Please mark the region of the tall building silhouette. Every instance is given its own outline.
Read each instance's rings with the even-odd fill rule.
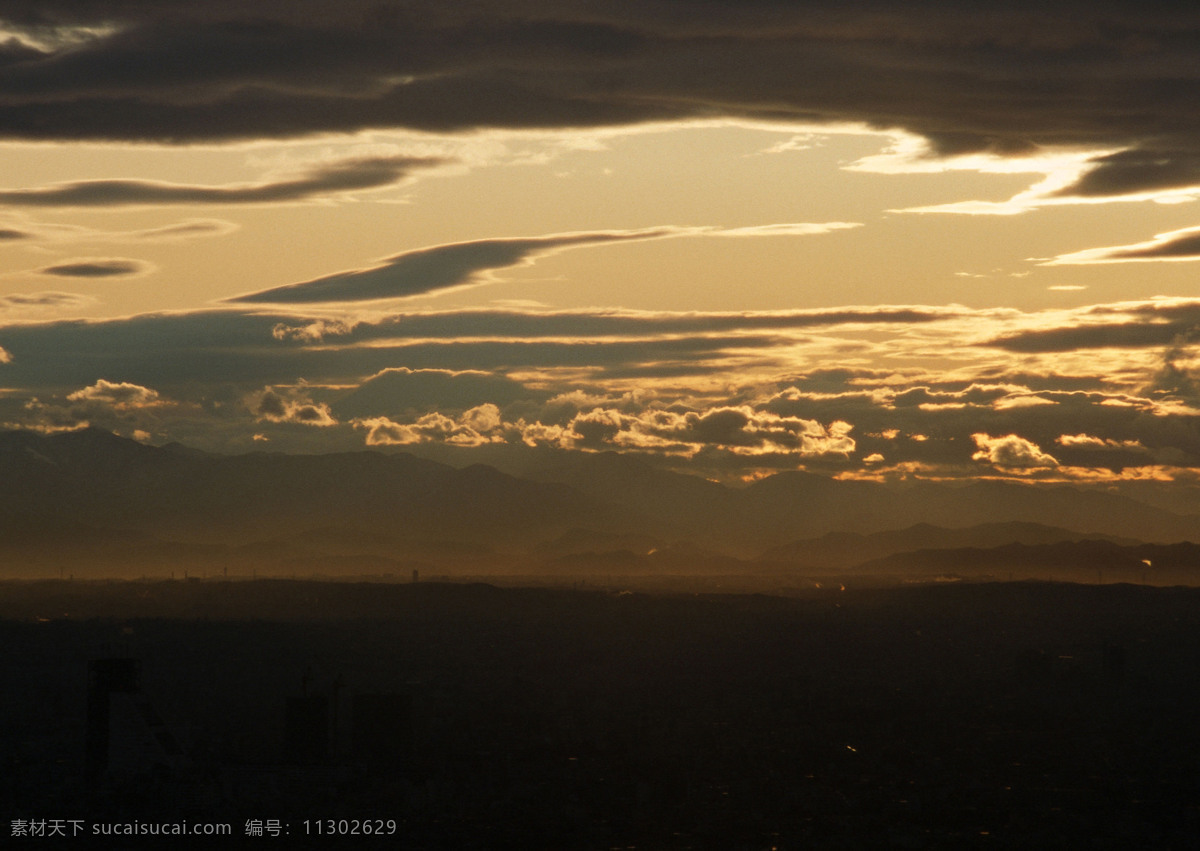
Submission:
[[[88,664],[88,689],[85,743],[85,781],[94,787],[109,778],[120,779],[178,768],[183,761],[183,753],[178,741],[141,691],[141,666],[138,659],[129,657],[110,657],[90,660]]]

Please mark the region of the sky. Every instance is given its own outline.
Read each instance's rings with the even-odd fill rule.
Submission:
[[[147,0],[0,0],[0,426],[54,432],[91,425],[158,446],[174,441],[215,452],[393,449],[484,459],[497,452],[621,452],[726,482],[748,481],[788,469],[876,480],[1001,478],[1114,487],[1135,481],[1194,485],[1200,465],[1200,203],[1200,11],[1162,3],[805,2],[690,0],[442,3],[305,0],[154,2]]]

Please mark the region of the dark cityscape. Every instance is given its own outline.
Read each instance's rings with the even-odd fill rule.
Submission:
[[[6,584],[4,603],[4,811],[109,822],[157,819],[230,822],[240,837],[250,822],[273,820],[301,842],[306,820],[373,820],[395,824],[391,836],[407,848],[551,848],[1056,847],[1083,842],[1090,847],[1186,847],[1196,833],[1200,736],[1195,729],[1198,593],[1191,589],[1019,582],[823,589],[792,597],[496,587],[488,584],[213,581]]]

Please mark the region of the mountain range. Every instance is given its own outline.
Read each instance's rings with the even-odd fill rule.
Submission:
[[[92,428],[46,435],[24,431],[0,431],[0,572],[9,576],[88,572],[226,571],[373,573],[431,569],[570,570],[589,565],[615,569],[668,571],[767,569],[846,570],[868,564],[882,572],[940,568],[952,552],[991,550],[1008,546],[1130,549],[1131,565],[1136,546],[1200,540],[1200,516],[1176,513],[1103,490],[994,481],[899,484],[839,480],[805,472],[783,472],[739,488],[652,466],[636,457],[611,453],[542,453],[528,456],[517,475],[480,464],[458,467],[403,452],[366,451],[320,455],[209,454],[175,444],[157,447]],[[904,569],[902,553],[943,552],[943,556],[909,557]]]

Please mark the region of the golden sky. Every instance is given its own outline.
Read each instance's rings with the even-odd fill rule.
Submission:
[[[91,424],[156,444],[175,440],[215,451],[329,451],[373,445],[487,458],[502,452],[623,451],[712,477],[735,480],[793,468],[869,477],[1013,477],[1082,482],[1191,481],[1200,457],[1194,345],[1200,310],[1193,277],[1200,254],[1200,154],[1194,110],[1197,13],[1062,2],[968,14],[953,4],[875,4],[481,3],[464,10],[418,3],[264,3],[255,7],[208,0],[173,9],[138,3],[0,3],[0,423],[51,432]]]

